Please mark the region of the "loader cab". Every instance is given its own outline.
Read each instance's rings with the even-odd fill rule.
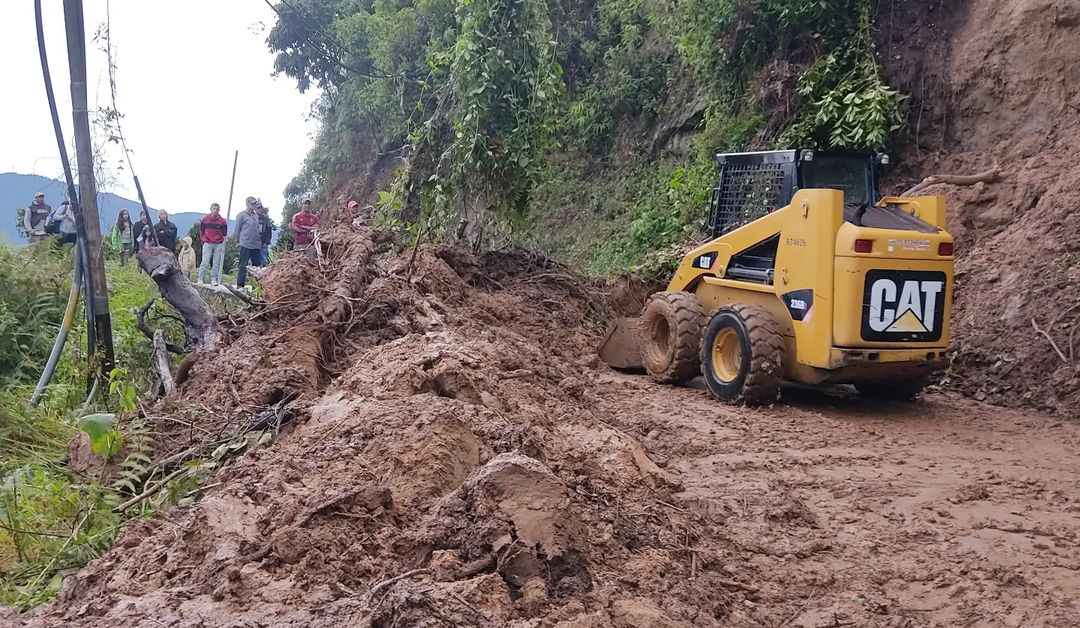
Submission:
[[[788,205],[798,189],[837,189],[844,192],[846,207],[874,205],[881,199],[877,183],[878,168],[889,163],[888,155],[872,153],[802,150],[789,150],[723,154],[717,156],[719,178],[710,198],[709,226],[713,239]]]

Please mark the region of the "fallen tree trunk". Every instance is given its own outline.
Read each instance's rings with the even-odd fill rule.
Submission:
[[[140,251],[136,256],[139,267],[155,281],[162,295],[179,313],[184,322],[185,330],[188,340],[188,349],[192,351],[204,351],[213,348],[220,342],[221,336],[217,317],[181,270],[174,255],[166,248],[156,247]]]

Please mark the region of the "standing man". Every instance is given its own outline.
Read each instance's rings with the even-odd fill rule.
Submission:
[[[201,220],[200,229],[200,240],[202,244],[202,261],[198,274],[198,283],[204,283],[207,266],[211,265],[211,274],[212,284],[216,286],[221,282],[223,264],[225,249],[225,240],[228,234],[228,224],[226,219],[220,216],[220,207],[218,203],[213,203],[210,207],[210,212]]]
[[[256,204],[259,216],[261,239],[261,264],[256,264],[263,266],[269,265],[269,246],[272,240],[273,232],[276,228],[272,220],[268,214],[268,209],[263,206],[260,199],[256,199]]]
[[[257,209],[257,199],[249,196],[245,202],[246,206],[245,211],[241,212],[236,221],[236,238],[239,248],[239,266],[237,274],[237,288],[243,288],[246,282],[248,265],[261,266],[261,257],[262,239],[259,215]]]
[[[164,210],[159,210],[159,221],[154,227],[156,237],[158,245],[168,249],[176,256],[177,251],[177,228],[175,224],[169,221],[168,213]]]
[[[319,227],[319,218],[311,210],[312,203],[310,199],[305,198],[301,206],[301,211],[294,215],[291,225],[294,238],[294,246],[298,249],[304,249],[311,245],[313,241],[314,233]]]
[[[52,211],[51,206],[45,203],[45,194],[39,191],[35,196],[34,201],[28,205],[24,217],[24,226],[31,244],[40,241],[46,237],[45,229],[49,215]]]

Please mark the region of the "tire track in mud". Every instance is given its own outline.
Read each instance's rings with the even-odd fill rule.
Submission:
[[[711,401],[696,382],[684,389],[658,386],[637,376],[603,375],[602,403],[626,431],[642,437],[644,445],[682,478],[684,490],[671,496],[673,503],[696,513],[716,532],[701,543],[721,546],[735,577],[758,588],[733,609],[727,625],[824,627],[831,626],[1080,626],[1080,466],[1076,462],[1080,433],[1077,425],[935,394],[915,404],[885,404],[838,393],[785,390],[784,402],[768,409],[729,408]]]

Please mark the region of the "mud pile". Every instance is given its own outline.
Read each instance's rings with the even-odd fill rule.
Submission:
[[[175,414],[195,419],[196,431],[163,421],[164,451],[174,451],[241,426],[266,405],[288,403],[292,418],[276,442],[249,452],[216,475],[204,498],[163,518],[136,521],[125,527],[112,550],[67,580],[56,602],[41,610],[31,625],[133,625],[414,626],[487,625],[660,626],[698,616],[723,617],[731,599],[718,570],[705,571],[708,555],[694,555],[695,580],[675,575],[674,564],[687,565],[696,535],[684,510],[665,501],[681,482],[654,462],[638,439],[607,422],[593,400],[594,326],[607,307],[593,286],[546,260],[525,254],[470,255],[451,247],[429,246],[393,252],[389,238],[365,228],[333,230],[318,257],[295,255],[275,263],[263,280],[266,307],[233,329],[229,344],[192,367]]]
[[[946,0],[929,10],[918,3],[894,3],[881,14],[886,64],[894,80],[915,98],[912,113],[916,127],[904,160],[913,165],[913,180],[935,173],[974,174],[998,167],[999,180],[970,187],[935,186],[926,191],[948,197],[951,231],[958,239],[957,288],[953,330],[958,352],[949,382],[976,399],[1012,406],[1029,406],[1068,417],[1080,414],[1080,236],[1080,187],[1080,165],[1075,152],[1080,136],[1080,5],[1069,0]]]

